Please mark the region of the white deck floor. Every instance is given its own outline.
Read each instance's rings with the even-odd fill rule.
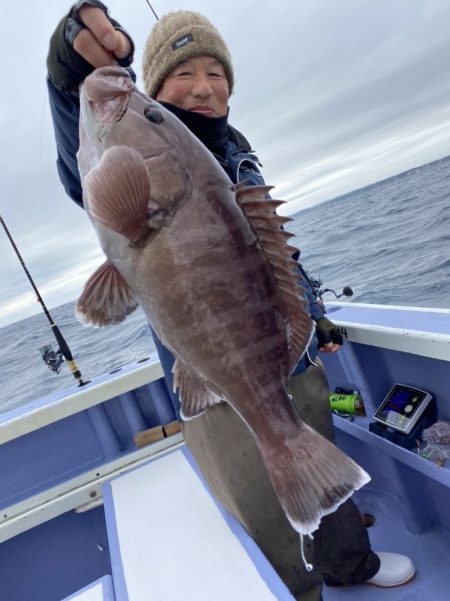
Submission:
[[[164,455],[133,471],[127,473],[108,484],[104,491],[105,508],[113,568],[113,577],[117,601],[178,601],[183,598],[198,601],[256,601],[293,600],[291,595],[260,551],[237,522],[221,510],[210,494],[193,466],[187,449],[183,448]]]

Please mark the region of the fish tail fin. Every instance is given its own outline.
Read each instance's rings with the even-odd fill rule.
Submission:
[[[270,477],[280,501],[293,528],[302,535],[309,535],[317,529],[322,517],[333,512],[357,490],[370,481],[369,475],[349,457],[327,440],[304,423],[301,423],[299,435],[289,440],[285,439],[274,447],[273,442],[266,444],[259,439],[259,445]]]

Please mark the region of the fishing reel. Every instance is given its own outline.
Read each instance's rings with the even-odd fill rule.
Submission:
[[[44,362],[51,371],[58,374],[60,372],[62,364],[64,361],[62,350],[58,349],[57,351],[53,350],[52,346],[51,344],[47,344],[40,347],[39,350],[42,358]]]
[[[353,296],[353,289],[349,286],[345,286],[340,294],[337,294],[333,289],[327,288],[322,288],[323,282],[319,279],[317,279],[312,276],[308,274],[308,278],[312,288],[314,296],[321,307],[324,311],[324,304],[323,295],[326,293],[331,292],[335,297],[337,299],[341,298],[342,296],[349,297]]]

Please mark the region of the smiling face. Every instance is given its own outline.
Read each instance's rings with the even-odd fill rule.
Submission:
[[[201,114],[208,117],[221,117],[226,115],[228,110],[229,88],[223,65],[213,57],[205,56],[197,56],[179,64],[166,78],[156,96],[157,101],[170,103],[182,109]]]

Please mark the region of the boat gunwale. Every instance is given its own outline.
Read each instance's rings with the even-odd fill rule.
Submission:
[[[151,357],[147,363],[132,363],[113,373],[100,376],[84,387],[73,387],[59,392],[59,397],[55,399],[53,395],[19,407],[0,415],[0,445],[8,442],[58,421],[157,380],[164,376],[159,360]],[[402,307],[390,305],[371,305],[349,302],[327,303],[328,315],[339,327],[342,333],[349,341],[428,357],[450,362],[450,334],[407,328],[395,328],[390,326],[376,325],[339,318],[339,309],[355,309],[355,319],[360,308],[368,308],[380,311],[400,310],[407,311],[413,310],[422,313],[440,313],[444,315],[450,314],[450,310]]]
[[[155,381],[164,376],[159,360],[152,360],[144,365],[135,363],[128,365],[119,372],[96,378],[90,383],[81,388],[74,387],[60,391],[60,397],[56,399],[52,396],[50,402],[45,396],[35,402],[18,407],[10,411],[0,415],[0,445],[1,445],[70,416],[95,406],[120,395]]]

